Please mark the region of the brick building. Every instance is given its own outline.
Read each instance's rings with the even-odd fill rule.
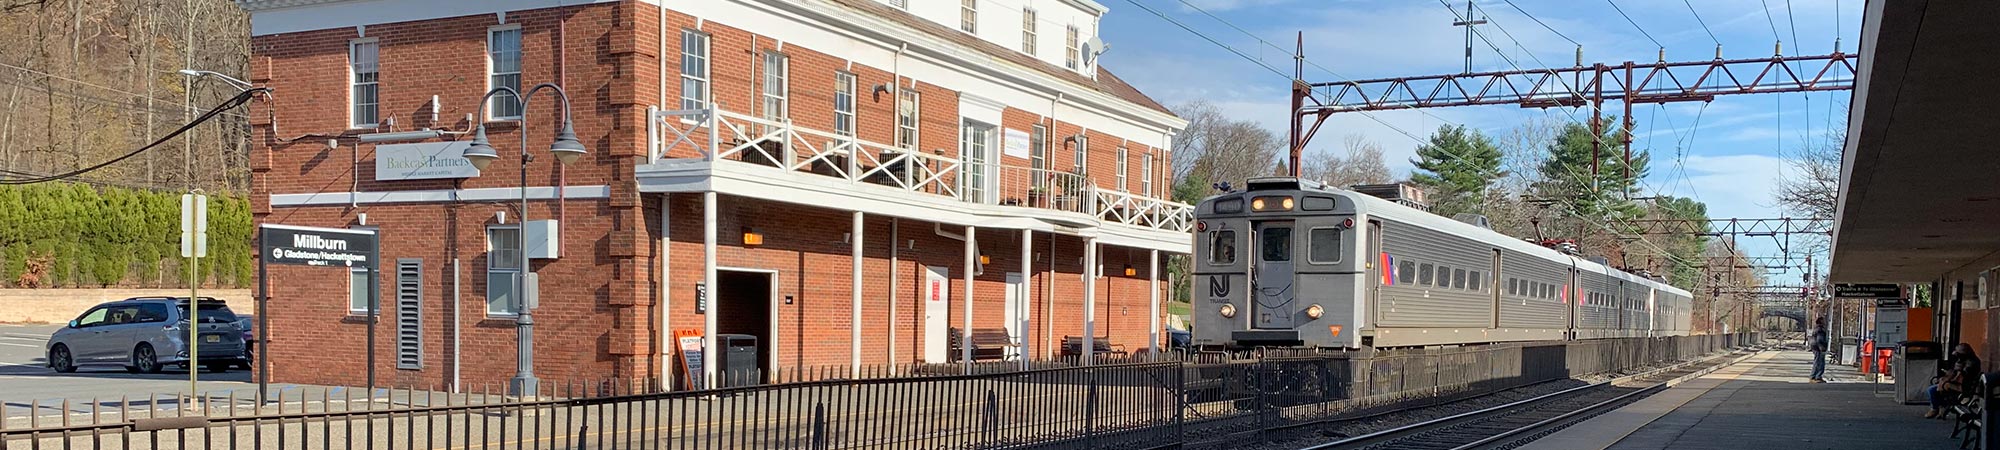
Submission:
[[[1006,336],[1008,358],[1058,358],[1065,336],[1107,339],[1122,351],[1141,352],[1160,342],[1163,257],[1189,252],[1189,206],[1168,201],[1169,137],[1186,123],[1097,64],[1102,45],[1092,38],[1106,7],[1089,0],[726,0],[688,2],[507,0],[477,2],[300,0],[239,0],[252,15],[252,82],[275,88],[275,100],[255,106],[258,144],[252,160],[254,211],[260,223],[371,228],[382,234],[378,368],[386,385],[500,384],[516,373],[517,252],[529,252],[541,292],[534,317],[534,372],[541,379],[684,377],[673,333],[732,334],[757,336],[761,369],[958,361],[949,336],[964,328],[976,336]],[[368,281],[365,272],[309,267],[271,266],[272,379],[290,383],[360,383]],[[563,122],[555,89],[534,91],[524,107],[508,93],[481,100],[491,87],[531,88],[547,82],[566,91],[571,123],[589,153],[564,166],[548,150]],[[482,172],[460,155],[480,125],[501,156]],[[522,128],[528,133],[528,210],[519,211]]]

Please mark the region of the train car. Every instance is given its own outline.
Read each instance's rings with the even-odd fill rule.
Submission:
[[[1377,197],[1294,178],[1261,178],[1248,181],[1245,189],[1204,199],[1196,208],[1194,345],[1205,347],[1304,347],[1353,349],[1666,335],[1655,329],[1654,292],[1686,294],[1671,286],[1476,226]]]

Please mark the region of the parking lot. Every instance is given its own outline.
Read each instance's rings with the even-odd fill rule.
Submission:
[[[51,414],[50,408],[61,408],[63,399],[72,401],[71,410],[76,411],[83,405],[101,402],[117,402],[126,397],[137,403],[150,394],[166,398],[188,393],[188,371],[171,368],[156,374],[133,374],[114,366],[96,366],[81,368],[75,373],[62,374],[45,367],[44,346],[50,334],[62,325],[18,325],[0,324],[0,403],[4,403],[6,416],[26,415],[30,404],[42,404],[41,414]],[[253,396],[256,387],[250,371],[233,370],[223,373],[200,373],[199,389],[214,395],[226,396],[233,391],[244,397]],[[171,408],[169,400],[161,403],[160,407]]]

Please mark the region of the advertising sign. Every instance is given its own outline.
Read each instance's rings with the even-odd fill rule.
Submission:
[[[1030,136],[1028,132],[1011,128],[1004,130],[1003,141],[1003,151],[1006,156],[1021,158],[1031,158],[1030,140]]]
[[[676,338],[680,353],[684,378],[689,390],[702,390],[706,388],[706,382],[704,362],[704,340],[700,330],[681,330],[675,332]]]
[[[463,150],[471,144],[465,141],[398,144],[384,144],[375,146],[375,180],[380,181],[469,178],[479,176],[481,172],[462,156]]]

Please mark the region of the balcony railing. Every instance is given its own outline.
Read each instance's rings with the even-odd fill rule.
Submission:
[[[717,109],[655,111],[651,128],[651,161],[682,159],[721,160],[779,168],[798,176],[818,176],[952,198],[960,201],[1082,213],[1106,222],[1175,231],[1190,231],[1192,222],[1191,205],[1097,187],[1081,174],[947,157],[944,150],[922,151],[863,140],[843,135]]]

